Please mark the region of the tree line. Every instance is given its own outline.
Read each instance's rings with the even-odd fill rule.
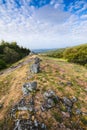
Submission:
[[[3,41],[1,41],[0,46],[0,70],[5,68],[11,65],[11,64],[16,62],[26,56],[30,53],[30,50],[26,48],[20,47],[19,44],[18,46],[16,42],[11,42],[11,43]]]
[[[67,59],[68,63],[69,62],[75,63],[87,66],[87,44],[84,44],[80,45],[68,48],[60,49],[56,50],[52,52],[47,53],[47,56],[58,58],[62,58]]]

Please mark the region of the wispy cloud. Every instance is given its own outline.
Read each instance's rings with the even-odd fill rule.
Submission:
[[[87,35],[86,37],[87,31],[87,9],[87,5],[85,0],[80,0],[82,1],[77,0],[77,2],[71,3],[66,7],[67,9],[66,11],[65,9],[66,3],[62,0],[44,0],[44,3],[43,0],[38,1],[34,0],[1,0],[0,3],[0,39],[9,40],[7,41],[12,41],[16,40],[19,44],[30,48],[48,48],[57,47],[70,46],[81,43],[87,42]]]

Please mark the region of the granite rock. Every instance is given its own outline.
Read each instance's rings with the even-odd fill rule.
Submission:
[[[26,95],[30,94],[30,92],[36,91],[37,87],[37,82],[28,82],[30,83],[25,83],[22,87],[22,91],[24,95]]]
[[[30,66],[30,71],[31,73],[35,73],[35,74],[40,72],[40,64],[39,63],[37,64],[32,64],[31,68]]]

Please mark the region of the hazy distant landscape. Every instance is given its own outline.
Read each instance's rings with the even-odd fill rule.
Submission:
[[[54,50],[58,49],[56,48],[54,49],[33,49],[30,51],[37,53],[42,53]]]

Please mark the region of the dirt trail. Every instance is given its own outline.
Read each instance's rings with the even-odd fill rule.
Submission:
[[[33,57],[33,56],[30,58],[27,57],[24,61],[19,62],[17,65],[12,65],[11,67],[0,72],[0,75],[3,75],[7,73],[10,73],[15,70],[23,66],[24,65],[25,65],[32,61]]]

